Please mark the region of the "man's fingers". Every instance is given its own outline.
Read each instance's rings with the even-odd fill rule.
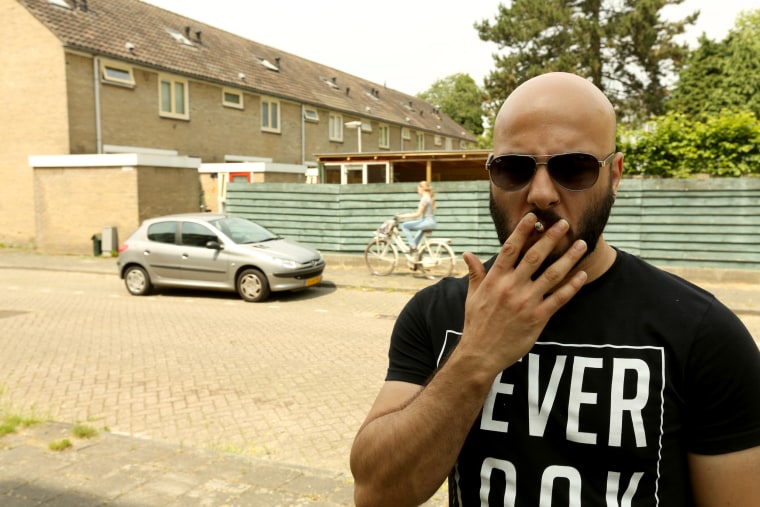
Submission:
[[[586,282],[588,276],[585,271],[578,271],[565,283],[558,288],[544,300],[542,304],[549,313],[549,315],[553,315],[558,310],[577,294]]]
[[[469,277],[468,296],[475,291],[476,291],[486,274],[485,268],[481,261],[476,256],[470,252],[465,252],[463,255],[463,259],[468,268]]]
[[[526,243],[529,237],[535,229],[534,228],[537,218],[535,214],[531,213],[527,213],[518,223],[515,229],[502,246],[492,268],[498,271],[510,271],[514,268],[518,258]]]
[[[566,220],[562,219],[553,224],[543,235],[542,238],[526,251],[524,256],[520,263],[517,270],[526,271],[528,275],[533,275],[546,259],[565,235],[569,229],[569,225]],[[535,220],[533,219],[531,228],[531,232],[534,230]]]

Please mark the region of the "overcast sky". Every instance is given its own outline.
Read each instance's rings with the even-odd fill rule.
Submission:
[[[144,0],[149,3],[276,48],[412,95],[428,89],[436,80],[458,73],[468,73],[479,85],[494,66],[492,56],[497,50],[496,45],[481,41],[472,25],[484,19],[494,20],[500,0],[385,0],[381,2],[352,0]],[[753,2],[746,0],[685,0],[682,4],[662,12],[675,19],[699,9],[701,13],[697,23],[689,32],[687,40],[695,47],[697,37],[704,32],[712,39],[721,40],[733,25],[739,12]]]

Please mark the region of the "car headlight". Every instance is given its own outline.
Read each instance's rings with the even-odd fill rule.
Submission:
[[[274,263],[282,267],[289,269],[295,269],[299,266],[298,265],[295,261],[288,259],[273,257],[272,259]]]

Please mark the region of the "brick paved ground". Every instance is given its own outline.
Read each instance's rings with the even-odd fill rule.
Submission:
[[[228,451],[284,462],[348,473],[347,449],[382,380],[388,339],[394,317],[410,293],[321,289],[276,298],[265,304],[245,304],[233,295],[173,293],[141,298],[128,295],[115,275],[18,270],[3,270],[0,274],[0,338],[3,352],[0,356],[0,403],[58,421],[84,422],[119,433],[193,446]]]
[[[0,412],[34,413],[40,417],[66,423],[81,422],[116,433],[193,448],[220,450],[275,462],[331,471],[349,479],[347,457],[353,437],[380,385],[384,374],[388,338],[396,315],[414,290],[429,283],[402,272],[383,279],[367,277],[362,268],[337,266],[326,271],[326,279],[338,281],[339,288],[326,286],[293,295],[277,296],[264,304],[246,304],[231,294],[168,291],[145,298],[129,296],[116,275],[113,260],[51,257],[29,258],[25,269],[13,268],[13,262],[0,263]],[[738,312],[757,340],[760,336],[760,292],[758,284],[709,279],[702,284]]]

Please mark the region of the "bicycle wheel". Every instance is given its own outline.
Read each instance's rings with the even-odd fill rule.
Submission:
[[[421,270],[425,276],[431,279],[443,278],[450,275],[453,270],[455,259],[452,249],[444,242],[437,242],[433,240],[426,244],[420,253],[420,266]]]
[[[368,243],[364,253],[365,262],[370,272],[374,275],[383,276],[388,275],[394,270],[397,260],[397,252],[395,246],[386,238],[375,238]]]

